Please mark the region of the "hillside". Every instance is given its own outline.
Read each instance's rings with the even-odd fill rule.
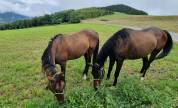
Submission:
[[[114,5],[103,7],[96,7],[86,8],[75,10],[67,10],[59,12],[54,13],[49,15],[46,15],[27,20],[16,21],[16,22],[10,24],[0,25],[0,30],[15,29],[25,28],[38,26],[49,25],[65,23],[78,23],[82,20],[87,19],[94,18],[106,15],[110,15],[114,13],[115,12],[121,12],[126,14],[139,15],[147,15],[147,13],[143,11],[139,10],[136,9],[126,5],[122,5],[123,4],[119,5]]]
[[[178,16],[158,16],[142,15],[130,15],[122,13],[116,12],[114,14],[110,15],[108,15],[100,17],[93,19],[89,19],[81,21],[84,23],[92,23],[97,24],[95,23],[104,24],[113,25],[117,25],[125,27],[129,27],[142,28],[153,26],[159,27],[163,29],[178,33]]]
[[[7,12],[3,13],[0,13],[0,23],[10,23],[14,22],[18,20],[28,19],[29,17],[22,15],[12,12]]]
[[[124,13],[134,15],[147,15],[149,14],[141,10],[136,9],[132,7],[122,4],[117,4],[119,5],[114,5],[103,7],[103,9],[106,9],[112,11]]]
[[[113,14],[113,12],[108,10],[94,7],[90,7],[92,8],[86,8],[75,10],[67,10],[59,12],[53,13],[55,14],[41,16],[26,20],[17,21],[13,23],[9,24],[0,25],[0,30],[15,29],[25,28],[32,27],[40,26],[45,25],[51,25],[65,23],[79,23],[80,21],[81,20],[89,18],[95,18],[101,16]]]

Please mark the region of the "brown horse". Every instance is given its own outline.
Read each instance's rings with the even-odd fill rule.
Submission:
[[[152,62],[156,59],[160,59],[168,55],[172,48],[173,42],[171,36],[166,30],[162,30],[158,28],[154,27],[153,27],[141,30],[134,30],[125,28],[115,33],[103,46],[98,55],[95,63],[93,67],[92,73],[94,78],[94,88],[98,89],[97,88],[97,87],[101,82],[101,81],[104,76],[104,69],[103,67],[106,60],[109,55],[110,61],[108,72],[107,77],[108,80],[110,78],[110,74],[112,70],[114,64],[117,63],[116,68],[115,74],[115,78],[113,84],[114,87],[117,83],[117,79],[122,66],[124,60],[127,59],[137,59],[142,58],[143,62],[143,65],[141,71],[140,70],[141,75],[141,79],[143,80],[146,72]],[[161,50],[163,51],[159,54],[158,54]],[[148,57],[149,53],[150,55],[149,59]]]
[[[99,38],[98,33],[92,30],[83,30],[81,31],[68,36],[64,36],[61,34],[56,35],[54,38],[52,38],[48,45],[48,46],[45,50],[41,59],[42,59],[42,68],[48,78],[49,82],[47,88],[48,88],[54,93],[57,98],[57,99],[59,102],[63,102],[64,100],[64,94],[65,82],[66,64],[67,60],[71,60],[76,59],[82,56],[84,56],[86,64],[83,73],[85,79],[88,73],[89,65],[90,62],[93,54],[93,64],[95,61],[96,57],[98,53],[99,45]],[[56,69],[56,64],[60,64],[61,68],[61,73],[59,74]]]

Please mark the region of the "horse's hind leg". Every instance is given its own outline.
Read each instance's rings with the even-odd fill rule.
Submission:
[[[109,67],[107,75],[107,80],[109,80],[110,79],[110,75],[112,70],[115,63],[115,61],[113,57],[108,57],[110,58]]]
[[[149,59],[149,63],[153,62],[157,55],[160,51],[161,50],[154,50],[151,54]]]
[[[141,80],[144,80],[144,71],[145,71],[147,66],[149,62],[148,61],[148,57],[144,57],[143,59],[142,57],[143,65],[141,71],[140,70],[141,76]]]
[[[92,54],[88,52],[84,55],[85,61],[86,65],[85,63],[85,68],[83,72],[83,79],[86,80],[88,73],[89,67],[89,63],[91,63],[91,56]]]
[[[143,80],[147,70],[150,66],[151,63],[153,62],[157,55],[160,51],[161,50],[156,50],[152,52],[149,59],[147,64],[146,64],[144,69],[142,73],[141,80]]]

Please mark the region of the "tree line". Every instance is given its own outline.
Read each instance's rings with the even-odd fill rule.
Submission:
[[[49,25],[65,23],[79,23],[81,20],[89,18],[93,18],[101,16],[113,14],[113,12],[112,11],[100,8],[93,7],[91,8],[87,8],[75,10],[69,10],[53,13],[55,14],[41,16],[39,17],[35,17],[31,19],[20,20],[9,24],[4,24],[0,25],[0,30],[15,29],[27,28],[32,27],[40,26],[45,25]]]
[[[53,13],[55,14],[41,16],[39,17],[35,17],[30,19],[20,20],[12,23],[6,24],[1,24],[0,26],[0,30],[15,29],[27,28],[32,27],[40,26],[45,25],[49,25],[65,23],[78,23],[82,20],[89,18],[95,18],[101,16],[113,14],[115,12],[120,12],[133,15],[149,15],[145,12],[137,9],[121,4],[119,5],[114,5],[98,8],[96,7],[86,8],[75,10],[69,10]]]

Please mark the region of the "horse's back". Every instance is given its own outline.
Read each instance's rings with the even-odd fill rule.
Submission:
[[[129,45],[131,50],[128,50],[131,52],[129,52],[131,56],[131,58],[134,54],[136,56],[134,57],[133,58],[145,57],[146,56],[155,49],[157,44],[157,40],[153,34],[151,33],[150,33],[137,31],[130,34],[130,45]]]
[[[167,35],[162,29],[155,27],[151,27],[147,29],[144,29],[148,32],[152,32],[156,38],[157,40],[157,47],[156,45],[157,49],[160,49],[164,47],[167,41]]]
[[[164,40],[165,38],[161,29],[155,27],[151,28],[140,30],[127,29],[127,28],[123,29],[123,31],[127,33],[124,34],[128,35],[126,41],[118,41],[122,43],[120,48],[122,48],[122,50],[120,49],[118,49],[120,54],[126,58],[130,59],[134,59],[142,57],[146,57],[149,54],[156,49],[160,49],[164,46],[166,41]]]
[[[91,29],[84,29],[80,31],[79,34],[80,36],[84,36],[87,37],[89,43],[89,47],[93,49],[94,49],[99,41],[99,34],[95,31]]]
[[[98,33],[95,31],[91,29],[84,29],[80,31],[79,34],[84,34],[89,37],[91,38],[95,38],[98,39],[99,37],[98,38]]]
[[[82,30],[76,33],[74,33],[65,37],[64,38],[66,42],[70,42],[72,44],[77,44],[75,45],[79,44],[81,45],[84,44],[89,44],[90,41],[94,41],[98,39],[99,37],[98,38],[98,33],[93,30],[85,29]]]
[[[90,30],[91,31],[87,30],[80,30],[82,31],[66,36],[65,35],[60,43],[58,43],[58,51],[59,55],[61,52],[60,58],[67,59],[71,60],[74,59],[78,58],[85,54],[91,46],[90,39],[91,36],[93,40],[95,39],[96,41],[97,37],[97,34],[95,38],[95,33]],[[95,43],[97,42],[92,41]]]

